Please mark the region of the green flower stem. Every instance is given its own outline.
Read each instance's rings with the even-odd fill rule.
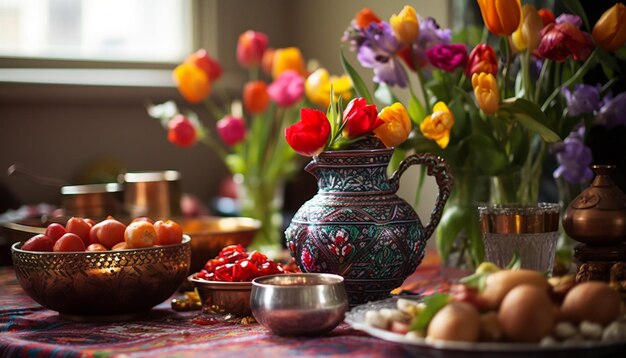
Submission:
[[[205,104],[207,108],[211,114],[216,120],[220,120],[221,119],[225,116],[224,112],[219,109],[213,102],[209,97],[208,99],[204,101]]]
[[[206,145],[210,148],[217,153],[221,160],[224,161],[228,155],[229,153],[220,145],[214,140],[208,136],[204,136],[199,139],[200,142]]]
[[[550,105],[560,93],[562,88],[568,87],[580,79],[591,67],[594,62],[597,55],[597,49],[595,49],[583,64],[569,79],[559,86],[555,86],[554,90],[546,100],[541,107],[541,110],[545,112]]]
[[[530,101],[532,100],[532,81],[530,75],[530,50],[525,50],[522,56],[521,65],[523,80],[524,94],[524,98]]]
[[[543,85],[544,78],[546,77],[549,70],[548,70],[552,63],[549,59],[545,59],[542,66],[537,83],[536,83],[534,99],[534,103],[539,103],[539,99],[541,93],[541,89]]]

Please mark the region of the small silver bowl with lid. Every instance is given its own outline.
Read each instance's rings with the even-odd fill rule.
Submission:
[[[342,277],[338,275],[322,273],[303,273],[262,276],[253,280],[250,301],[252,313],[256,320],[262,325],[278,335],[285,336],[308,336],[321,335],[332,331],[337,325],[343,321],[348,307],[348,301]]]

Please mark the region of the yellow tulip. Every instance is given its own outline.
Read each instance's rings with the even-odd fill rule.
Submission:
[[[597,44],[604,49],[608,51],[614,51],[622,47],[626,42],[626,6],[621,3],[617,3],[605,12],[596,23],[592,31],[592,36]]]
[[[538,46],[541,39],[541,31],[544,25],[541,17],[533,5],[527,4],[522,7],[522,19],[520,25],[516,31],[511,35],[510,40],[513,49],[520,52],[525,50],[534,51]]]
[[[296,72],[302,77],[306,77],[307,74],[303,57],[299,49],[295,47],[276,49],[274,52],[272,64],[272,75],[273,79],[277,79],[284,72],[288,70],[292,70]]]
[[[379,117],[384,123],[374,130],[375,135],[388,147],[396,147],[407,139],[411,131],[411,121],[407,111],[401,103],[397,102],[390,106],[386,107],[379,113]]]
[[[409,46],[419,35],[419,23],[415,9],[413,7],[406,5],[398,15],[392,15],[389,22],[396,38],[401,42]]]
[[[472,76],[471,81],[475,96],[479,106],[485,114],[491,115],[497,112],[499,105],[499,95],[497,82],[495,77],[489,73],[476,73]]]
[[[346,104],[352,97],[352,83],[350,78],[348,75],[336,76],[330,76],[327,70],[323,68],[319,68],[308,76],[305,82],[305,92],[308,99],[312,102],[324,108],[327,108],[330,102],[330,90],[332,85],[335,96],[336,101],[340,95]]]
[[[192,64],[184,63],[177,66],[174,70],[172,75],[180,93],[186,100],[192,103],[199,103],[209,96],[212,88],[210,79],[208,78],[207,73],[200,68]]]
[[[491,33],[500,36],[511,35],[519,26],[521,18],[521,7],[520,0],[477,0],[485,25]]]
[[[420,129],[424,136],[428,138],[436,141],[440,148],[444,149],[448,146],[450,139],[450,131],[456,121],[453,114],[444,102],[437,102],[433,109],[433,113],[425,118],[424,120],[420,125]]]

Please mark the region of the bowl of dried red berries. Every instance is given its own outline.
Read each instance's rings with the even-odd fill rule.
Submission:
[[[240,244],[225,246],[216,257],[207,261],[202,270],[189,276],[188,280],[196,287],[202,303],[203,312],[243,317],[251,315],[250,302],[250,297],[253,279],[262,276],[288,273],[280,262],[276,262],[258,251],[249,252]]]

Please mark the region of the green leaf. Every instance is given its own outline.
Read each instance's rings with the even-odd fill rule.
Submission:
[[[599,54],[598,60],[602,67],[603,71],[607,78],[613,78],[615,72],[620,73],[620,68],[618,63],[612,55],[606,51],[602,50],[598,50],[598,56]]]
[[[584,25],[588,32],[591,29],[589,23],[589,21],[586,15],[586,13],[580,2],[577,0],[562,0],[563,5],[572,13],[580,17],[583,21]]]
[[[436,240],[437,250],[443,262],[447,261],[454,243],[459,233],[463,228],[466,217],[466,211],[463,207],[456,205],[448,205],[445,209],[436,231]]]
[[[426,117],[426,112],[422,104],[412,91],[411,92],[409,103],[407,110],[410,117],[414,123],[419,125]]]
[[[501,173],[501,171],[505,169],[508,164],[508,159],[505,152],[499,148],[491,138],[481,133],[476,132],[468,139],[470,146],[470,152],[476,156],[476,163],[477,165],[485,175],[497,175]]]
[[[426,306],[424,310],[411,322],[410,329],[412,331],[417,331],[424,332],[428,326],[430,322],[436,313],[450,302],[450,296],[446,294],[440,293],[436,293],[423,299]]]
[[[469,242],[470,252],[472,260],[473,265],[476,266],[483,262],[484,258],[484,246],[483,242],[482,233],[480,229],[478,213],[477,209],[474,207],[472,207],[473,210],[469,213],[470,217],[466,224],[465,231]]]
[[[547,127],[544,123],[549,123],[550,121],[540,109],[533,103],[524,99],[518,98],[512,103],[505,103],[501,108],[502,110],[510,112],[513,118],[525,128],[540,135],[547,143],[552,143],[560,141],[561,139],[553,130]]]
[[[225,157],[225,162],[231,173],[243,173],[245,170],[246,165],[240,156],[234,154],[230,154]]]
[[[367,103],[374,103],[373,98],[368,89],[365,83],[361,77],[358,73],[347,61],[342,51],[340,51],[340,60],[342,65],[344,69],[351,79],[355,90],[358,96],[366,98]]]

